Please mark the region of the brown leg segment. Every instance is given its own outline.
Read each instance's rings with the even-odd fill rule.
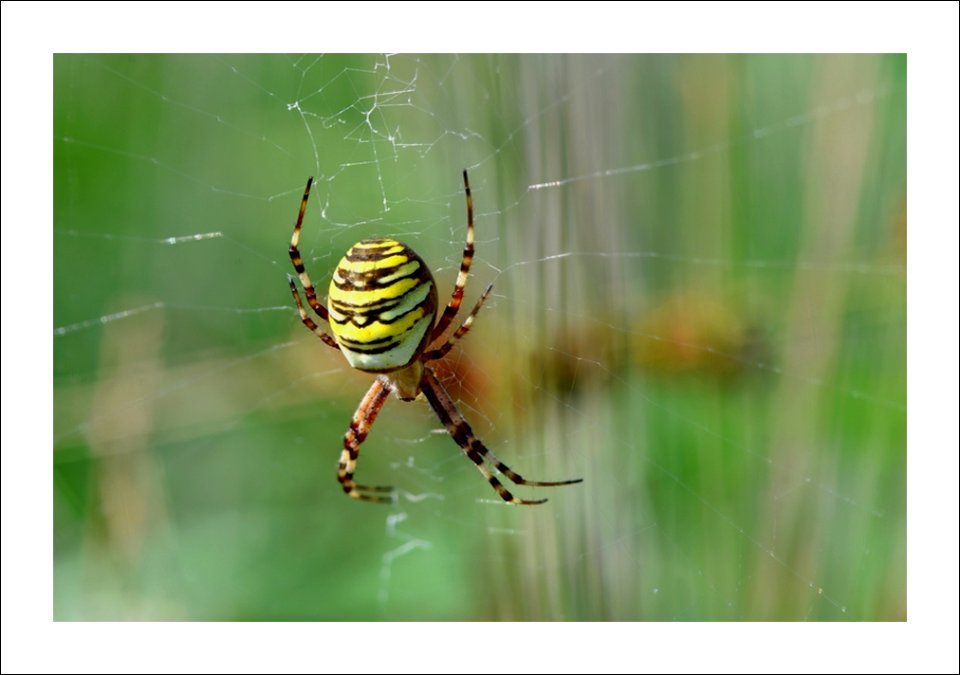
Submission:
[[[540,486],[555,486],[579,483],[583,479],[578,479],[554,482],[528,481],[512,470],[495,456],[474,434],[471,427],[460,414],[449,395],[429,368],[425,367],[420,387],[434,410],[450,434],[501,498],[506,502],[519,505],[532,505],[544,503],[547,499],[531,500],[520,499],[511,494],[493,474],[484,462],[488,460],[514,483],[519,485]]]
[[[328,321],[328,311],[319,301],[309,275],[306,271],[298,247],[302,224],[313,179],[311,176],[307,182],[291,241],[289,249],[289,255],[303,287],[309,304],[319,317],[324,321]]]
[[[289,280],[291,291],[296,302],[301,319],[305,326],[309,329],[326,344],[336,349],[341,349],[334,339],[324,332],[310,317],[304,309],[301,298],[294,281],[291,276]]]
[[[447,354],[457,341],[463,337],[470,329],[475,318],[481,308],[492,290],[493,285],[489,284],[475,306],[463,323],[444,344],[437,348],[425,352],[422,358],[425,361],[438,360]]]
[[[474,230],[472,198],[466,169],[463,170],[463,178],[466,198],[468,223],[466,241],[460,268],[452,296],[439,321],[434,328],[431,335],[431,341],[440,337],[452,322],[459,310],[468,278],[474,254]]]
[[[338,470],[338,479],[345,493],[352,498],[380,503],[394,503],[395,496],[381,493],[393,493],[393,487],[363,485],[355,483],[353,479],[355,473],[360,448],[391,390],[386,382],[377,378],[364,397],[354,415],[349,428],[344,437],[344,448],[341,454]]]

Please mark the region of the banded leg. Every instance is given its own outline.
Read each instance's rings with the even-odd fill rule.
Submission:
[[[458,312],[462,301],[474,254],[474,230],[472,197],[466,169],[463,169],[463,177],[467,208],[467,234],[460,268],[452,296],[439,321],[434,328],[431,335],[431,340],[435,340],[441,336],[453,320]]]
[[[474,434],[472,428],[460,414],[449,395],[437,379],[429,367],[425,367],[420,387],[436,413],[452,437],[504,501],[515,505],[534,505],[544,503],[548,499],[527,500],[516,497],[509,492],[485,464],[485,460],[489,460],[497,469],[517,485],[538,486],[548,487],[580,483],[583,479],[577,479],[553,482],[533,481],[527,480],[512,470],[495,456]]]
[[[355,472],[360,448],[391,390],[385,381],[377,378],[364,397],[354,415],[349,428],[344,437],[344,446],[338,468],[338,479],[347,495],[353,498],[380,503],[391,503],[395,501],[393,494],[381,494],[394,492],[392,487],[363,485],[355,483],[353,479]]]
[[[301,319],[305,326],[309,329],[326,344],[334,348],[339,350],[340,348],[336,341],[329,335],[324,332],[310,317],[304,309],[300,295],[293,279],[288,277],[288,281],[294,298],[296,302]]]
[[[423,355],[423,361],[437,360],[446,355],[458,340],[462,338],[470,329],[476,316],[480,310],[493,288],[493,284],[489,284],[472,310],[463,323],[444,344],[437,348],[425,352]]]
[[[313,179],[312,176],[308,179],[289,248],[289,255],[303,287],[310,306],[323,321],[328,321],[328,311],[319,301],[312,283],[303,263],[298,247],[302,224]]]

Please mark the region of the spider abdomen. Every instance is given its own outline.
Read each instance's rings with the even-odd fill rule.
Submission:
[[[371,239],[359,242],[349,249],[336,268],[329,287],[328,306],[331,330],[343,353],[352,367],[368,372],[386,372],[407,366],[420,355],[429,340],[437,306],[436,286],[428,267],[414,251],[400,242],[390,239]]]

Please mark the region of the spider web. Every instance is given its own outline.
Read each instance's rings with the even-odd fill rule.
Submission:
[[[682,57],[678,56],[60,56],[55,59],[55,318],[54,333],[55,615],[60,618],[393,619],[904,619],[906,610],[905,391],[905,66],[902,58],[865,56]],[[306,176],[316,176],[300,249],[318,290],[351,243],[374,235],[400,238],[432,265],[443,295],[456,276],[466,229],[460,169],[469,169],[476,210],[477,254],[464,305],[470,307],[488,282],[495,290],[466,339],[444,360],[439,375],[480,438],[511,467],[531,479],[585,478],[581,486],[515,491],[551,501],[530,510],[504,507],[425,405],[389,400],[361,451],[359,478],[398,487],[399,503],[383,509],[344,498],[334,477],[343,431],[370,381],[301,327],[286,285],[288,241]]]

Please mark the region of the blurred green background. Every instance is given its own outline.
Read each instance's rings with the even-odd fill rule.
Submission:
[[[57,619],[328,620],[905,620],[906,616],[906,58],[898,55],[572,56],[57,55],[54,60],[54,612]],[[388,401],[361,453],[360,480],[396,485],[403,495],[395,507],[358,503],[343,496],[335,477],[343,431],[370,381],[301,327],[286,284],[289,239],[306,176],[317,176],[301,247],[318,288],[325,288],[338,258],[357,239],[398,236],[433,266],[441,289],[453,287],[466,227],[460,170],[469,167],[477,213],[477,256],[466,304],[492,281],[496,290],[469,335],[447,359],[442,378],[480,437],[511,466],[531,479],[585,478],[581,486],[516,491],[551,501],[533,509],[504,507],[423,403]]]

